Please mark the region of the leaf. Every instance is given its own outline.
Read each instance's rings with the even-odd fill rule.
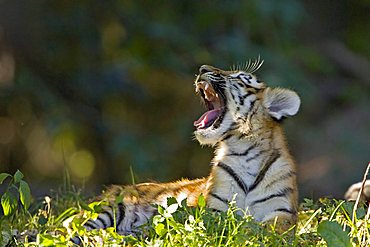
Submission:
[[[204,208],[206,206],[206,202],[204,197],[202,193],[198,198],[198,205],[200,208]]]
[[[166,234],[166,230],[164,224],[160,223],[159,224],[155,226],[155,229],[156,233],[160,236],[164,236],[162,235]]]
[[[5,179],[10,176],[12,176],[10,174],[6,173],[0,173],[0,184],[2,184]]]
[[[160,215],[163,215],[164,213],[164,208],[162,206],[158,205],[158,211]]]
[[[53,236],[52,236],[48,234],[40,234],[37,236],[38,240],[37,238],[37,243],[41,246],[55,246],[54,240]]]
[[[23,179],[24,176],[18,169],[14,175],[14,183],[18,183],[19,182]]]
[[[349,215],[353,215],[354,203],[354,202],[350,201],[352,202],[345,202],[343,205],[343,207],[345,210]],[[358,209],[357,207],[356,213],[356,217],[357,219],[361,219],[366,215],[366,211],[364,207],[359,207]]]
[[[83,200],[79,201],[79,204],[81,208],[87,211],[92,212],[94,211],[94,206],[89,207],[91,206],[89,205],[83,201],[81,201]]]
[[[167,197],[167,206],[169,206],[173,204],[177,204],[177,200],[173,197],[169,197],[168,199]]]
[[[21,180],[20,179],[19,192],[20,196],[20,200],[25,209],[27,210],[30,204],[31,200],[31,194],[29,186],[25,181]]]
[[[336,247],[343,247],[352,246],[350,242],[350,239],[347,232],[343,231],[341,227],[337,222],[329,221],[324,221],[319,224],[318,228],[318,232],[323,238],[327,243],[329,247],[331,246]]]
[[[93,202],[89,204],[88,203],[88,208],[89,206],[91,210],[90,211],[99,213],[100,212],[102,211],[102,205],[100,205],[104,202],[100,201],[96,201],[98,202]],[[80,204],[83,205],[83,203]]]
[[[183,208],[187,206],[187,198],[184,198],[181,202],[181,207],[183,207]]]
[[[1,198],[1,203],[3,210],[5,216],[12,214],[17,206],[17,200],[13,194],[7,191],[6,191]]]

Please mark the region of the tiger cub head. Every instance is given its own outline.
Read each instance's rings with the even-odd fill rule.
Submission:
[[[295,92],[287,89],[268,87],[253,74],[263,63],[258,60],[242,70],[234,70],[226,71],[207,65],[200,66],[199,73],[195,80],[195,91],[200,94],[206,106],[207,110],[198,120],[193,123],[196,128],[194,134],[198,141],[202,144],[213,146],[232,135],[247,135],[252,133],[255,128],[260,128],[264,126],[271,126],[278,123],[282,118],[295,115],[298,111],[300,106],[300,98]]]

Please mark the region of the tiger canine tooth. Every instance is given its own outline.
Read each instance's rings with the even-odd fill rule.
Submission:
[[[203,81],[198,81],[198,77],[195,82],[195,91],[198,93],[200,89],[201,89],[205,88],[203,86]]]
[[[215,98],[216,97],[217,99],[218,95],[217,94],[210,83],[206,81],[196,81],[196,92],[199,92],[200,89],[203,89],[205,98],[209,101],[213,101]]]

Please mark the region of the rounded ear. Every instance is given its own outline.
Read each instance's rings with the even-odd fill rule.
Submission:
[[[266,88],[264,95],[263,104],[264,106],[272,117],[278,120],[284,117],[291,116],[295,115],[298,111],[300,106],[300,99],[298,95],[293,91],[287,89],[275,88],[276,89]]]

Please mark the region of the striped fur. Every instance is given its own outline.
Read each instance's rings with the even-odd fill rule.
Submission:
[[[210,174],[207,178],[192,180],[183,180],[171,183],[146,183],[128,186],[113,186],[102,196],[109,198],[113,206],[116,195],[121,195],[123,199],[118,205],[110,207],[100,214],[97,220],[87,222],[86,229],[103,228],[115,225],[120,234],[129,234],[135,232],[137,227],[147,222],[150,217],[157,213],[152,204],[164,204],[169,196],[181,200],[186,197],[189,206],[196,206],[198,195],[202,194],[206,197],[207,206],[216,210],[223,211],[227,210],[228,204],[234,198],[238,207],[248,212],[258,221],[263,222],[272,221],[277,217],[283,230],[296,222],[297,208],[297,190],[295,164],[289,152],[280,123],[282,118],[295,115],[300,107],[300,100],[295,92],[285,89],[273,89],[268,87],[251,73],[244,71],[225,71],[206,65],[202,65],[195,82],[196,90],[202,97],[209,111],[195,122],[196,127],[195,136],[202,145],[210,145],[215,147],[215,156],[211,162],[212,166]],[[261,64],[257,63],[255,67],[259,68]]]
[[[196,206],[199,195],[206,192],[206,179],[201,179],[189,180],[183,179],[183,180],[171,183],[144,183],[136,185],[124,186],[115,185],[110,187],[98,200],[108,199],[111,206],[105,207],[103,212],[99,214],[98,219],[88,221],[84,226],[89,230],[115,226],[118,233],[125,235],[134,233],[137,227],[148,222],[149,218],[153,216],[156,212],[156,208],[152,204],[166,205],[167,199],[169,197],[177,198],[179,202],[186,198],[189,206]],[[117,196],[122,196],[123,200],[117,206],[115,203]]]

